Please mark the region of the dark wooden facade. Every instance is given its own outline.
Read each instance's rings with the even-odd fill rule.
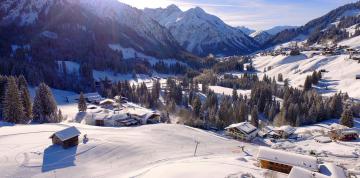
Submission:
[[[104,126],[105,124],[104,120],[98,119],[100,120],[95,120],[95,126]]]
[[[260,167],[262,168],[271,170],[284,173],[289,174],[292,168],[292,166],[287,165],[278,163],[265,160],[260,160]]]
[[[76,146],[80,143],[79,142],[78,136],[73,137],[66,140],[62,141],[55,135],[54,135],[50,138],[52,138],[52,143],[55,144],[60,145],[64,148],[66,149],[72,147]]]

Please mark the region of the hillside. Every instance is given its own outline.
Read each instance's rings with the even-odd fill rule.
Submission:
[[[305,52],[298,56],[284,56],[280,55],[275,57],[271,56],[259,56],[254,59],[254,65],[259,71],[263,71],[263,69],[271,67],[272,68],[265,73],[260,73],[259,77],[261,78],[263,74],[277,78],[278,74],[280,73],[290,80],[290,85],[295,87],[302,88],[304,84],[305,80],[308,75],[311,75],[314,70],[319,71],[323,69],[329,72],[323,73],[323,80],[321,80],[319,85],[315,87],[321,93],[330,96],[337,92],[347,92],[349,96],[360,100],[360,93],[358,92],[360,88],[360,81],[355,78],[359,73],[360,64],[356,61],[350,60],[348,55],[328,56],[314,55],[316,56],[311,57],[312,52]]]
[[[360,2],[355,3],[351,3],[338,8],[330,12],[323,16],[313,20],[302,26],[297,28],[289,29],[285,30],[281,32],[276,35],[265,44],[264,47],[270,47],[279,44],[285,43],[294,40],[302,41],[312,36],[317,35],[322,31],[326,31],[330,27],[337,24],[343,20],[349,17],[357,17],[360,13]],[[314,41],[317,42],[321,40],[319,39]],[[340,34],[337,35],[340,36]]]
[[[198,7],[190,9],[184,12],[180,10],[177,6],[171,5],[164,9],[163,8],[153,9],[145,9],[144,13],[157,21],[168,29],[181,46],[191,52],[201,56],[206,56],[211,53],[216,55],[223,56],[238,54],[247,54],[252,52],[258,48],[259,46],[252,38],[245,34],[239,29],[230,26],[226,24],[219,18],[213,15],[208,14],[202,9]]]
[[[90,58],[103,58],[104,55],[113,58],[122,58],[119,52],[111,51],[109,44],[116,44],[124,48],[131,48],[138,52],[160,58],[179,57],[182,49],[168,31],[168,30],[150,18],[145,15],[139,10],[114,0],[81,0],[77,1],[69,0],[28,1],[24,0],[2,0],[0,8],[0,35],[5,37],[1,43],[1,49],[2,55],[9,55],[16,52],[10,50],[12,45],[27,45],[32,49],[30,54],[34,58],[38,58],[45,54],[50,58],[87,60]]]

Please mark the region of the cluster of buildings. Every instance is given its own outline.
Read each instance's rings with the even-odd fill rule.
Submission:
[[[247,141],[251,141],[256,137],[267,138],[272,140],[287,139],[297,140],[299,137],[295,132],[297,128],[287,125],[279,127],[270,126],[266,126],[262,129],[258,129],[249,122],[243,122],[241,123],[233,124],[225,128],[227,135],[239,140]],[[314,138],[315,141],[321,143],[328,143],[334,141],[351,141],[359,139],[359,132],[357,129],[349,128],[345,126],[337,124],[332,124],[328,132],[323,136],[319,136]]]
[[[260,130],[258,129],[249,122],[243,122],[241,123],[233,124],[225,128],[226,132],[227,135],[239,140],[250,141],[256,137],[258,136],[262,138],[279,139],[292,139],[290,138],[296,139],[297,137],[295,133],[296,129],[296,128],[286,125],[288,126],[275,127],[271,126],[267,126]]]
[[[133,103],[129,102],[126,97],[119,96],[115,96],[113,99],[101,97],[98,93],[88,93],[83,95],[88,104],[87,108],[87,112],[82,116],[81,120],[84,120],[86,124],[90,125],[99,126],[123,127],[128,126],[133,126],[138,125],[160,123],[160,113],[142,107]],[[79,101],[79,95],[67,97],[68,100],[72,100]]]

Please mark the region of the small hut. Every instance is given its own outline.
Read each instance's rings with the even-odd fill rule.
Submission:
[[[81,134],[79,130],[75,127],[73,126],[60,131],[56,132],[49,137],[51,138],[53,144],[61,145],[64,149],[69,148],[78,145],[79,141],[78,140],[79,135]]]

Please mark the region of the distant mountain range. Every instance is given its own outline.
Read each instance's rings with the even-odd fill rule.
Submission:
[[[238,26],[240,27],[235,27],[240,30],[244,33],[248,35],[250,35],[255,32],[257,31],[244,26]]]
[[[2,52],[11,53],[3,50],[15,46],[27,45],[34,49],[38,48],[43,53],[49,53],[50,55],[60,59],[65,58],[90,58],[88,57],[103,58],[108,54],[110,49],[109,44],[115,44],[124,48],[132,48],[139,52],[160,58],[175,58],[185,50],[180,46],[167,29],[144,14],[142,11],[121,3],[116,0],[9,0],[2,0],[0,4],[0,34],[2,37],[1,48]]]
[[[140,10],[114,0],[0,0],[0,34],[2,38],[0,42],[0,54],[4,56],[11,56],[19,48],[26,48],[31,52],[31,56],[37,58],[45,57],[57,59],[100,60],[113,60],[124,57],[119,52],[132,51],[161,59],[183,59],[194,54],[200,56],[206,56],[210,54],[222,56],[249,54],[255,51],[293,40],[299,40],[310,39],[310,41],[325,41],[325,39],[333,39],[330,34],[337,34],[331,26],[338,24],[346,29],[350,25],[357,24],[357,19],[345,19],[349,17],[357,17],[360,13],[360,2],[346,5],[338,8],[321,17],[314,20],[300,27],[286,26],[278,26],[267,30],[254,32],[254,30],[244,27],[233,27],[225,23],[219,18],[206,12],[198,7],[183,11],[173,4],[166,8],[148,9]]]
[[[183,48],[187,49],[188,51],[201,56],[205,56],[211,53],[217,55],[222,55],[247,54],[252,52],[259,48],[259,44],[253,39],[239,29],[230,26],[226,24],[218,17],[209,14],[199,7],[193,8],[183,12],[176,5],[172,5],[165,8],[149,9],[145,9],[144,13],[148,16],[154,19],[169,30],[170,32]]]

